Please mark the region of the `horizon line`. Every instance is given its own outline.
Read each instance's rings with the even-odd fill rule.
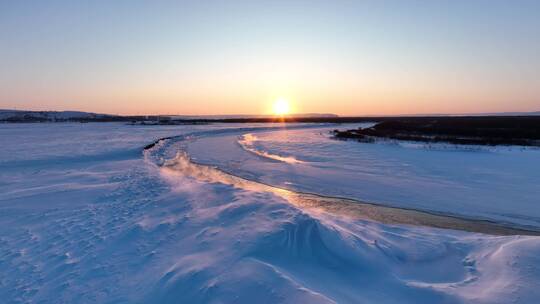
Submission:
[[[317,116],[356,117],[384,117],[407,116],[471,116],[502,115],[507,114],[513,116],[523,114],[540,114],[540,109],[536,110],[528,111],[517,111],[473,112],[443,113],[408,113],[386,114],[348,114],[346,115],[331,113],[305,112],[301,113],[291,113],[280,116],[289,117],[296,117],[304,115]],[[43,110],[15,109],[0,108],[0,111],[27,112],[74,112],[103,115],[127,117],[144,116],[174,116],[197,117],[224,117],[224,116],[232,118],[241,116],[262,117],[275,117],[281,115],[271,114],[124,114],[108,113],[77,110]]]

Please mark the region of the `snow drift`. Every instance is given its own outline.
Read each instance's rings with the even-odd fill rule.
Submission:
[[[191,126],[135,127],[116,124],[84,125],[60,125],[7,127],[0,129],[1,144],[7,148],[0,151],[0,290],[0,296],[5,303],[260,303],[536,303],[540,298],[537,283],[540,279],[540,238],[529,236],[498,236],[406,225],[391,225],[299,208],[275,193],[245,188],[214,180],[205,180],[169,166],[179,151],[204,142],[196,140],[197,134],[212,134],[224,140],[254,131],[237,126]],[[159,138],[180,136],[187,140],[165,140],[154,146],[143,157],[139,151]],[[205,158],[203,154],[190,154],[195,158]]]

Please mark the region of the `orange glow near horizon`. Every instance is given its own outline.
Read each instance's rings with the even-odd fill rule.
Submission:
[[[290,114],[290,104],[288,100],[283,98],[280,98],[276,100],[273,105],[273,114],[275,115],[282,116]]]
[[[415,6],[384,1],[353,1],[347,4],[324,1],[313,3],[309,1],[279,2],[270,5],[263,1],[164,1],[159,4],[142,2],[136,5],[126,2],[81,4],[74,1],[69,6],[60,1],[45,5],[31,5],[13,1],[6,5],[1,4],[0,93],[0,109],[51,111],[79,111],[124,115],[249,115],[334,114],[342,116],[417,114],[460,114],[540,111],[539,17],[540,1],[529,1],[515,5],[508,1],[435,1],[419,9]],[[285,98],[288,102],[275,105],[279,98]]]

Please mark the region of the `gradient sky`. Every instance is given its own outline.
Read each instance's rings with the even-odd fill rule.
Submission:
[[[124,114],[259,114],[269,113],[272,101],[279,97],[288,98],[296,112],[336,113],[342,115],[425,113],[457,113],[540,110],[540,1],[484,1],[478,0],[456,1],[132,1],[38,1],[0,0],[0,108],[47,110],[77,110]]]

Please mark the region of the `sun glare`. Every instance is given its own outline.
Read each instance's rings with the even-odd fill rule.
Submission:
[[[279,99],[275,101],[273,105],[273,111],[275,115],[277,115],[281,116],[289,114],[290,110],[290,106],[288,101],[285,99]]]

